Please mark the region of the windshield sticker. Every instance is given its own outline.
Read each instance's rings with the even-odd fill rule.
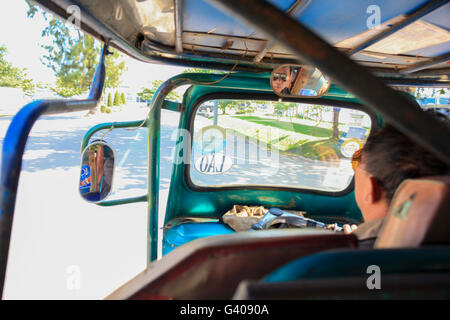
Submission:
[[[220,174],[224,173],[229,170],[232,166],[232,159],[228,156],[227,156],[222,153],[215,153],[211,154],[204,155],[197,159],[194,166],[197,171],[203,174],[213,175],[216,174]]]
[[[347,158],[351,158],[354,153],[358,150],[362,148],[362,144],[360,140],[355,138],[354,139],[350,139],[342,143],[340,150],[343,156]]]
[[[195,149],[203,154],[208,154],[221,152],[225,148],[226,142],[226,135],[225,131],[222,127],[215,125],[211,125],[203,128],[194,136],[194,145]]]

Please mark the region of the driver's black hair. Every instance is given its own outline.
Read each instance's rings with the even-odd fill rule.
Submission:
[[[383,128],[368,138],[361,152],[362,161],[365,165],[365,170],[376,178],[385,192],[386,198],[389,204],[395,192],[399,185],[406,179],[411,179],[429,176],[443,175],[449,173],[449,166],[438,159],[432,154],[388,123]],[[437,119],[450,126],[450,120],[443,114],[428,109],[426,112],[433,115]]]

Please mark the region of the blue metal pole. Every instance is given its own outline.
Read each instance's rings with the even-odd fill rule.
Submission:
[[[105,79],[105,57],[108,53],[108,44],[105,44],[102,50],[100,61],[95,72],[92,85],[88,99],[84,100],[38,100],[30,103],[23,107],[14,117],[8,129],[4,140],[2,154],[2,162],[0,184],[0,290],[0,296],[2,296],[5,281],[9,249],[16,197],[22,162],[23,155],[28,136],[32,127],[36,121],[41,115],[45,115],[87,110],[95,108],[101,97]]]

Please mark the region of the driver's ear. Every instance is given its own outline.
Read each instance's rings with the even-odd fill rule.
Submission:
[[[383,198],[383,191],[379,182],[375,177],[371,176],[369,178],[369,189],[366,195],[367,199],[370,203],[375,203],[379,201]]]

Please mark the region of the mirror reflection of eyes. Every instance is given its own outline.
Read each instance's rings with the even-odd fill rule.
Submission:
[[[288,75],[284,74],[275,73],[273,76],[273,80],[276,81],[280,79],[283,81],[286,81],[287,80],[287,76]]]
[[[327,93],[331,85],[329,78],[323,75],[319,69],[306,65],[281,65],[273,71],[270,79],[270,83],[273,90],[276,93],[280,96],[287,97],[315,97],[322,96]]]

